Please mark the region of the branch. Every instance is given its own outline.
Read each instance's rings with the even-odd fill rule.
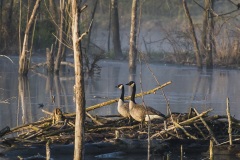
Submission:
[[[84,11],[84,10],[89,6],[85,5],[79,10],[80,13]]]
[[[79,43],[83,38],[85,36],[88,34],[93,22],[93,19],[92,19],[90,24],[88,30],[82,34],[81,35],[78,39],[76,43]]]
[[[194,0],[193,0],[197,5],[205,11],[205,8],[197,2]]]
[[[13,62],[13,64],[15,63],[11,60],[12,59],[5,55],[0,55],[0,57],[4,57],[10,60],[12,64]]]
[[[217,144],[219,144],[219,143],[216,139],[213,132],[206,122],[201,116],[200,119],[209,132],[211,137],[212,137],[213,141]],[[194,112],[199,116],[200,115],[196,109],[194,107]]]
[[[66,43],[62,41],[53,33],[52,34],[59,42],[60,43],[61,43],[67,47],[68,48],[72,50],[73,50],[72,45],[71,47],[69,43],[68,45],[66,41]]]
[[[82,34],[81,35],[78,39],[76,43],[79,43],[83,38],[85,36],[88,34],[88,31],[87,31]]]

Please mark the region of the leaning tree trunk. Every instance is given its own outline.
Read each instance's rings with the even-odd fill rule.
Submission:
[[[74,87],[76,103],[76,113],[75,128],[75,132],[74,153],[74,160],[83,160],[84,158],[84,131],[85,111],[85,97],[84,84],[83,63],[83,58],[80,46],[80,42],[82,39],[83,35],[82,34],[80,38],[79,35],[79,26],[80,6],[80,2],[76,0],[72,0],[72,37],[73,45],[74,57],[75,77],[75,87]]]
[[[191,16],[190,15],[187,5],[186,1],[184,0],[183,1],[183,5],[185,12],[186,15],[189,21],[190,31],[191,36],[193,43],[195,55],[198,68],[202,68],[202,60],[199,49],[197,40],[195,31]]]
[[[30,29],[33,24],[34,20],[36,16],[37,11],[39,7],[41,0],[37,0],[34,7],[33,11],[29,20],[26,27],[25,32],[23,43],[22,51],[20,56],[19,63],[19,73],[20,75],[24,75],[26,76],[28,74],[30,57],[29,56],[28,40],[29,34]]]
[[[132,1],[132,5],[131,22],[130,36],[130,40],[129,57],[129,71],[130,73],[134,73],[136,70],[136,58],[137,54],[136,43],[137,25],[137,12],[138,0],[134,0]]]
[[[112,23],[111,27],[112,31],[112,36],[114,51],[115,58],[119,59],[120,58],[122,57],[122,53],[120,39],[119,28],[119,24],[118,7],[118,1],[116,0],[111,0],[111,8],[112,12],[111,10],[112,16],[111,16],[112,18],[111,23]]]

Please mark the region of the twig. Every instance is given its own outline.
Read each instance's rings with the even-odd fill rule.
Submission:
[[[45,134],[44,136],[46,137],[56,135],[63,132],[70,132],[74,131],[74,128],[66,128],[68,129],[56,130],[55,130],[50,133]]]
[[[93,19],[92,19],[88,29],[86,32],[82,33],[80,37],[78,39],[76,43],[79,43],[83,38],[85,36],[88,34],[93,22]]]
[[[219,144],[214,135],[214,134],[210,128],[207,124],[205,120],[201,117],[200,118],[201,120],[204,125],[207,129],[209,131],[210,135],[216,144]],[[195,113],[198,115],[199,115],[198,111],[194,108]]]
[[[52,118],[47,118],[47,119],[40,121],[35,122],[27,124],[26,124],[12,128],[11,127],[11,132],[8,133],[11,133],[16,132],[22,129],[27,128],[32,125],[39,125],[47,122],[51,122],[52,120]]]
[[[43,109],[41,109],[43,113],[48,114],[48,115],[53,116],[53,113],[45,110]]]
[[[213,160],[214,160],[214,147],[212,139],[211,138],[209,146],[210,158],[208,159]]]
[[[5,55],[0,55],[0,57],[4,57],[8,59],[10,62],[14,64],[14,63],[11,58]]]
[[[87,112],[86,113],[86,114],[86,115],[93,120],[93,122],[97,124],[98,125],[103,125],[103,123],[102,123],[95,118],[91,116],[92,115]]]
[[[188,125],[192,123],[196,120],[207,114],[208,112],[212,111],[212,109],[208,109],[210,110],[205,111],[200,114],[199,114],[196,116],[185,121],[178,123],[183,126],[185,125]],[[167,132],[172,130],[175,129],[175,126],[171,126],[173,127],[170,127],[165,130],[159,132],[151,136],[151,139],[158,136],[158,135],[162,134],[167,133]]]
[[[172,121],[175,126],[179,128],[189,137],[196,140],[197,138],[186,131],[185,128],[180,125],[174,121]]]
[[[46,160],[50,160],[51,159],[51,155],[50,144],[50,140],[48,140],[46,144]]]
[[[227,106],[226,113],[227,111],[228,121],[228,125],[229,123],[228,127],[229,141],[229,143],[230,147],[233,143],[232,142],[232,125],[231,116],[229,102],[229,98],[226,99]]]
[[[223,145],[229,143],[229,141],[226,141],[217,145],[215,146],[218,146]],[[234,142],[239,141],[240,141],[240,138],[235,139],[233,140]]]
[[[203,137],[205,140],[207,138],[200,128],[198,127],[196,123],[193,124],[195,127]]]

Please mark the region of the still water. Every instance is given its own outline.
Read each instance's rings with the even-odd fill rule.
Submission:
[[[240,119],[240,70],[216,69],[209,71],[205,70],[201,71],[192,66],[184,66],[160,64],[138,64],[137,70],[136,74],[129,74],[128,69],[128,63],[123,61],[110,61],[102,60],[99,64],[102,68],[100,73],[91,77],[85,76],[86,107],[112,99],[120,96],[120,91],[114,87],[120,83],[126,83],[133,79],[137,84],[137,92],[141,92],[140,80],[142,85],[142,90],[146,91],[154,88],[158,85],[155,78],[162,84],[172,80],[172,84],[162,88],[170,104],[172,112],[188,112],[189,107],[194,107],[200,112],[210,108],[214,109],[210,114],[226,115],[226,98],[229,96],[231,111],[235,118]],[[50,76],[46,75],[44,69],[40,68],[29,73],[27,78],[18,78],[18,60],[13,57],[14,65],[9,60],[1,58],[0,61],[0,129],[6,126],[13,127],[26,123],[36,121],[46,116],[40,109],[38,104],[44,104],[43,109],[51,112],[56,106],[61,108],[65,112],[75,112],[73,98],[74,72],[72,68],[65,67],[59,76]],[[144,96],[144,102],[148,105],[166,114],[166,102],[160,90],[156,94]],[[116,103],[93,111],[90,114],[105,115],[117,114]],[[31,62],[34,63],[44,62],[45,59],[37,58]],[[54,104],[51,99],[52,96],[56,96]],[[130,90],[126,89],[126,94],[129,95]],[[141,103],[141,98],[136,101]]]

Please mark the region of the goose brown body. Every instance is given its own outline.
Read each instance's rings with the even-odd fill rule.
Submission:
[[[131,101],[130,99],[129,106],[129,112],[131,116],[131,117],[137,121],[141,122],[145,121],[149,121],[149,119],[165,119],[166,117],[165,115],[151,107],[147,106],[145,108],[145,106],[141,104],[137,104],[135,101],[136,87],[136,85],[134,81],[130,81],[127,85],[131,86],[132,88]]]

